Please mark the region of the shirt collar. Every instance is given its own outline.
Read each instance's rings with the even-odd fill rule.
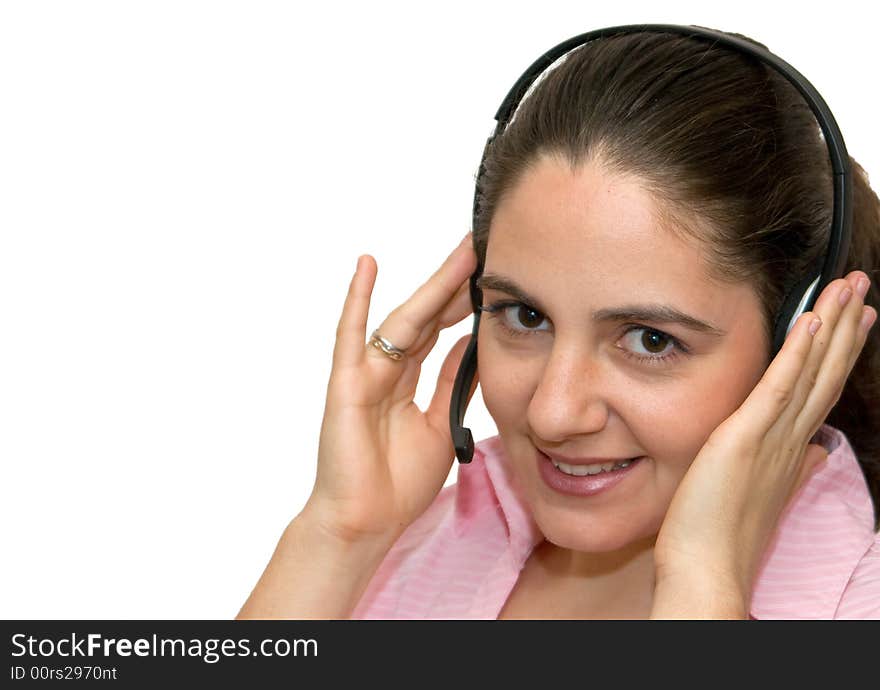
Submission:
[[[487,497],[499,506],[509,540],[515,556],[524,562],[534,546],[543,541],[544,536],[534,519],[505,457],[505,453],[499,434],[481,441],[476,446],[471,464],[459,466],[458,480],[459,488],[456,497],[456,509],[457,525],[465,526],[476,511],[484,509]]]

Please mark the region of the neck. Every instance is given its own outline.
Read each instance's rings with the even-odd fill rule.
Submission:
[[[602,553],[587,553],[561,547],[545,540],[537,545],[532,554],[536,567],[547,581],[553,582],[555,587],[567,592],[574,600],[596,605],[613,607],[630,605],[638,609],[650,606],[655,584],[653,549],[656,535],[634,543],[618,551]]]

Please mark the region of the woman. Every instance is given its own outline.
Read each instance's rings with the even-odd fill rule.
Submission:
[[[877,294],[869,279],[880,265],[880,203],[855,160],[853,236],[844,277],[830,283],[790,332],[781,351],[771,362],[772,323],[792,276],[802,276],[826,248],[831,216],[831,180],[827,149],[810,109],[785,78],[741,53],[674,34],[636,33],[595,40],[577,49],[543,77],[487,152],[474,231],[411,298],[391,313],[364,347],[369,301],[377,269],[371,256],[361,256],[340,319],[322,428],[316,482],[308,503],[290,525],[239,617],[615,618],[880,617],[880,468],[879,343],[875,330]],[[484,401],[500,433],[478,444],[472,464],[459,466],[458,484],[442,489],[454,456],[448,425],[450,393],[469,335],[447,354],[432,403],[424,414],[413,403],[420,367],[440,332],[471,314],[468,278],[482,264],[478,375]]]

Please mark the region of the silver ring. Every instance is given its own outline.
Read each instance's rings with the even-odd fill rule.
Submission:
[[[405,355],[405,351],[398,348],[385,338],[378,334],[378,330],[374,330],[371,336],[368,344],[374,347],[390,358],[396,361],[400,360]]]

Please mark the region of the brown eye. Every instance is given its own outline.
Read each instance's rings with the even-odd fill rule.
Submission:
[[[487,314],[490,318],[495,319],[506,334],[513,336],[528,336],[538,334],[547,330],[546,328],[536,328],[546,320],[542,313],[521,302],[509,301],[501,301],[486,307],[480,307],[481,311]]]
[[[652,365],[669,365],[674,364],[691,351],[675,337],[658,330],[635,324],[629,324],[623,336],[626,346],[620,348],[624,355],[641,364]],[[535,336],[549,330],[545,328],[538,328],[547,318],[539,311],[521,302],[508,300],[496,302],[488,306],[479,307],[480,311],[496,322],[505,334],[515,337]],[[641,337],[635,338],[633,334],[641,331]]]
[[[670,363],[681,354],[685,354],[689,351],[674,337],[663,332],[642,326],[634,325],[628,327],[623,339],[624,343],[623,351],[625,355],[643,363],[651,364]]]
[[[641,343],[649,353],[654,354],[659,354],[663,352],[670,341],[669,337],[664,334],[657,331],[652,331],[647,329],[643,329],[643,335],[641,339]]]
[[[544,319],[542,315],[537,311],[525,305],[520,305],[517,311],[517,322],[528,329],[533,329],[538,327]]]

